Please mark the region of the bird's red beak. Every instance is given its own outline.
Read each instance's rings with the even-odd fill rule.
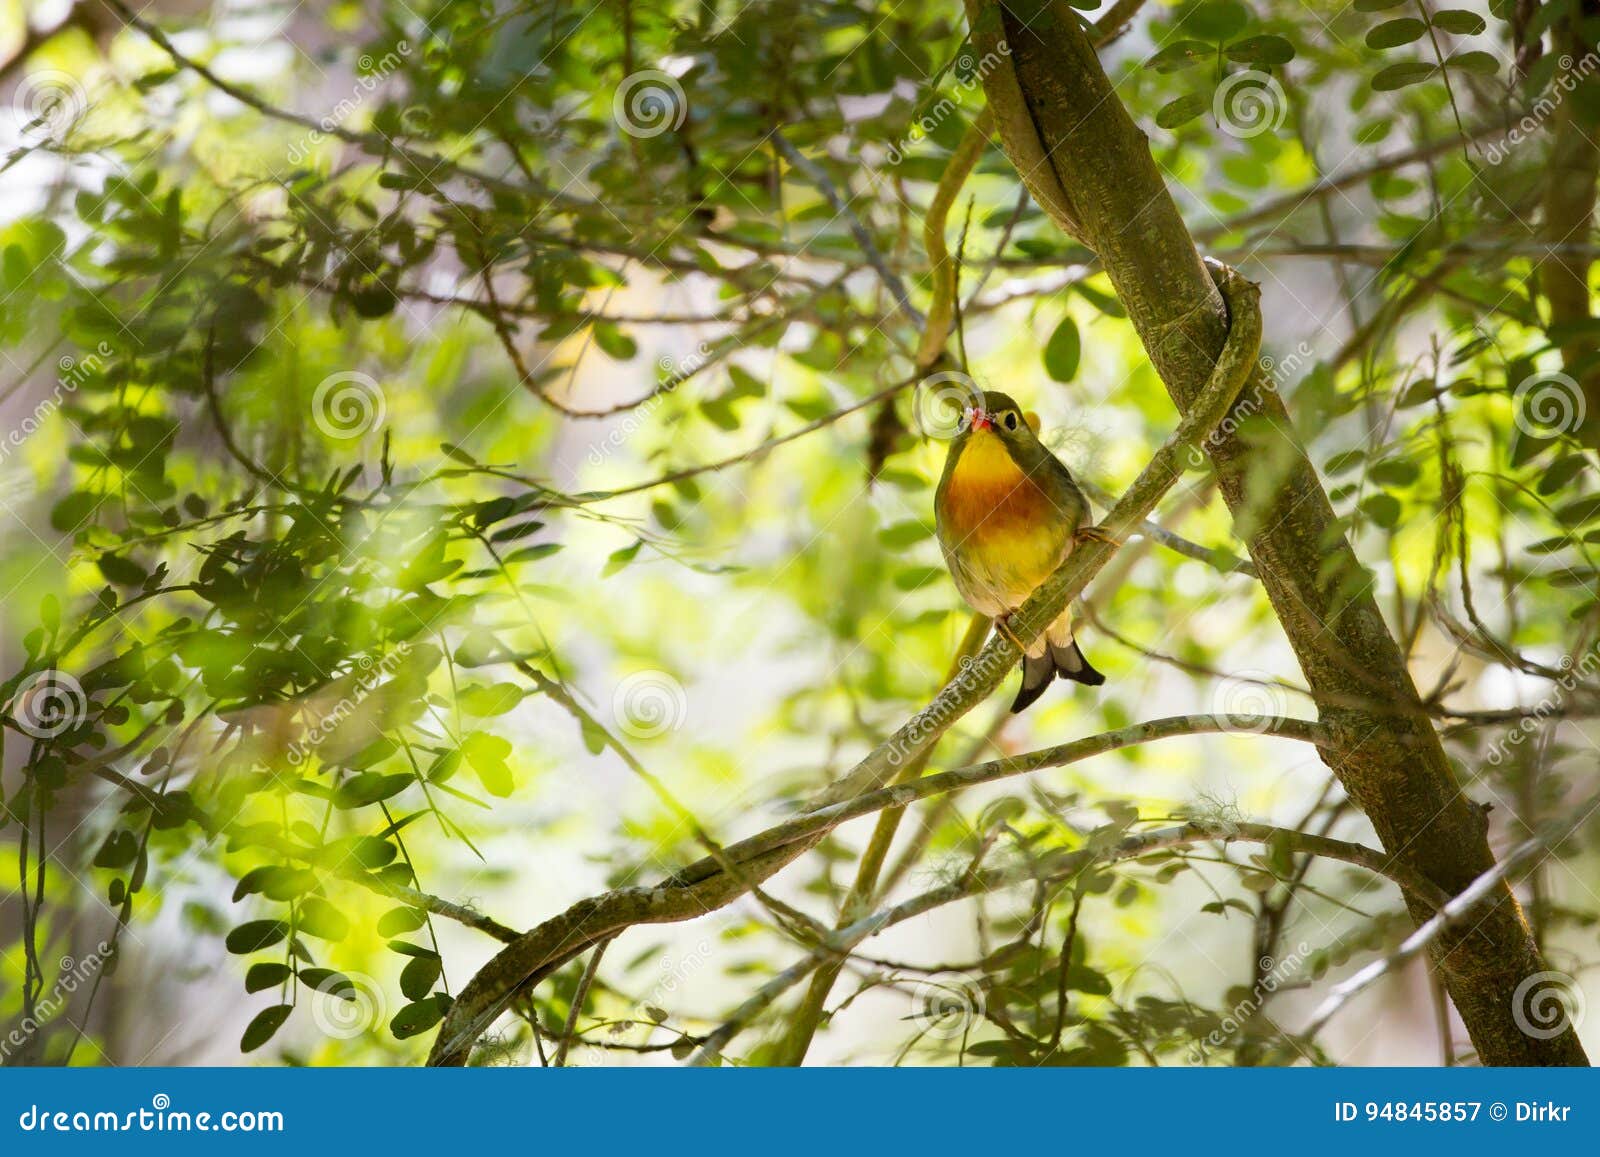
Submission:
[[[992,419],[982,408],[974,407],[971,411],[971,429],[989,431],[992,427]]]

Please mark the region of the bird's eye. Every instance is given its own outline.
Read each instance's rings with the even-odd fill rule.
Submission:
[[[1002,422],[1006,430],[1014,432],[1019,428],[1019,420],[1017,414],[1013,411],[1008,411],[1003,415]]]

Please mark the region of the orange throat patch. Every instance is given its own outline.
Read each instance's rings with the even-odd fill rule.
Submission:
[[[1011,535],[1048,522],[1051,516],[1051,503],[1035,482],[1014,462],[1001,439],[989,431],[977,431],[971,435],[950,477],[945,494],[946,517],[952,531],[961,538],[973,537],[981,539],[997,535]]]

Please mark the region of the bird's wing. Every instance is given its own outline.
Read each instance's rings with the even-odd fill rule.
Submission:
[[[1040,472],[1044,476],[1039,479],[1041,485],[1071,522],[1074,530],[1090,524],[1092,513],[1088,499],[1065,464],[1051,451],[1041,443],[1044,454]]]

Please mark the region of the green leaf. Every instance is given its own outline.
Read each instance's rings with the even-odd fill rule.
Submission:
[[[1126,310],[1114,296],[1104,293],[1085,282],[1079,282],[1073,287],[1075,291],[1103,314],[1120,319],[1126,317]]]
[[[625,568],[639,553],[644,544],[642,539],[638,539],[631,544],[614,551],[608,558],[601,572],[601,578],[610,577]]]
[[[1389,10],[1413,1],[1411,0],[1354,0],[1354,9],[1358,12],[1371,13]]]
[[[294,1007],[288,1004],[279,1004],[264,1009],[252,1019],[242,1036],[240,1046],[241,1052],[248,1053],[254,1051],[268,1042],[285,1022]]]
[[[907,520],[882,529],[878,534],[879,543],[889,550],[901,550],[933,536],[935,530],[924,523],[914,520]]]
[[[440,1022],[448,1007],[448,1002],[440,993],[405,1006],[399,1010],[390,1022],[390,1028],[397,1039],[406,1039],[427,1031]]]
[[[1420,19],[1405,17],[1384,22],[1369,30],[1365,38],[1366,46],[1375,49],[1386,49],[1414,42],[1422,37],[1426,32],[1426,26]]]
[[[1502,66],[1498,58],[1486,51],[1470,51],[1452,55],[1445,63],[1451,68],[1486,76],[1499,76]]]
[[[1182,40],[1170,44],[1154,55],[1145,63],[1159,73],[1171,73],[1190,67],[1204,59],[1209,59],[1214,53],[1214,46],[1198,40]]]
[[[1059,382],[1071,382],[1076,375],[1081,358],[1081,337],[1077,326],[1071,315],[1066,315],[1058,324],[1047,343],[1043,356],[1045,369],[1052,379]]]
[[[123,586],[141,586],[148,577],[148,573],[143,566],[128,558],[113,554],[105,554],[98,557],[97,566],[108,581]]]
[[[1448,9],[1435,13],[1430,22],[1437,28],[1455,35],[1476,35],[1485,31],[1486,23],[1480,15],[1474,12],[1458,9]]]
[[[1361,509],[1376,523],[1387,530],[1397,525],[1402,511],[1401,502],[1390,494],[1378,493],[1367,497],[1361,504]]]
[[[291,974],[289,966],[280,962],[259,962],[252,965],[247,972],[245,980],[246,993],[254,993],[278,986],[285,982]]]
[[[1211,105],[1211,98],[1207,95],[1199,93],[1190,93],[1169,102],[1157,112],[1156,122],[1159,127],[1166,129],[1176,128],[1196,118],[1206,111]]]
[[[1080,964],[1071,964],[1068,970],[1067,987],[1072,990],[1099,996],[1109,996],[1112,991],[1111,982],[1105,975],[1096,970]]]
[[[512,750],[511,744],[501,737],[475,730],[464,737],[461,744],[462,754],[477,775],[485,790],[494,796],[502,798],[510,796],[514,789],[514,779],[505,759]]]
[[[1563,525],[1572,526],[1584,525],[1600,517],[1600,495],[1592,495],[1564,505],[1555,511],[1555,516]]]
[[[1384,92],[1394,91],[1421,82],[1433,74],[1435,70],[1435,65],[1419,62],[1406,62],[1387,67],[1374,76],[1372,83],[1373,91]]]
[[[398,794],[415,781],[412,775],[404,773],[383,774],[372,772],[361,772],[342,782],[334,792],[333,801],[335,806],[342,809],[349,809],[367,806],[390,798]]]
[[[920,589],[937,581],[946,574],[945,568],[936,566],[920,566],[907,568],[896,572],[893,579],[894,586],[900,591],[910,591]]]
[[[401,991],[410,1000],[417,1001],[427,996],[442,972],[442,962],[436,958],[419,957],[409,961],[402,971],[400,982]]]
[[[352,1001],[357,998],[358,990],[353,981],[343,973],[328,968],[302,968],[299,973],[299,978],[303,984],[317,992]]]
[[[237,926],[230,931],[225,940],[225,945],[230,954],[243,955],[269,947],[282,941],[288,933],[288,925],[279,920],[256,920]]]
[[[1408,485],[1415,481],[1420,474],[1420,470],[1417,464],[1408,459],[1390,459],[1376,464],[1371,468],[1370,477],[1382,485],[1388,487],[1400,487]]]
[[[482,717],[491,717],[505,714],[517,706],[524,696],[524,688],[512,682],[500,682],[492,685],[473,685],[463,688],[458,696],[458,704],[465,713]]]
[[[627,361],[636,356],[638,349],[636,341],[613,324],[604,322],[597,322],[592,329],[596,345],[611,358],[620,361]]]
[[[1559,491],[1574,479],[1587,465],[1587,460],[1582,454],[1571,454],[1556,459],[1542,474],[1536,487],[1539,494],[1547,496]]]
[[[349,920],[327,901],[317,897],[308,897],[299,904],[297,927],[301,931],[324,940],[335,941],[343,939],[349,932]]]
[[[421,928],[426,921],[426,913],[421,909],[402,905],[387,912],[377,922],[377,931],[380,935],[391,938]]]
[[[139,852],[139,840],[131,831],[116,829],[109,833],[105,841],[93,859],[94,866],[105,868],[121,868],[133,862]]]
[[[53,529],[65,533],[72,533],[92,517],[104,496],[99,494],[82,491],[75,491],[56,503],[50,514],[50,524]]]
[[[1237,41],[1227,47],[1224,54],[1230,59],[1237,62],[1276,66],[1287,63],[1295,57],[1295,49],[1292,43],[1283,37],[1275,35],[1258,35]]]
[[[535,561],[550,556],[562,549],[562,543],[543,543],[518,549],[503,560],[508,564]]]
[[[415,958],[427,958],[438,959],[438,953],[431,948],[399,940],[391,940],[386,947],[399,954]]]
[[[1324,465],[1325,471],[1331,475],[1336,475],[1353,468],[1365,460],[1366,455],[1364,451],[1358,449],[1339,453],[1329,458]]]
[[[1221,42],[1231,38],[1244,28],[1250,19],[1249,10],[1238,0],[1202,0],[1189,9],[1179,25],[1182,31],[1204,39]]]

